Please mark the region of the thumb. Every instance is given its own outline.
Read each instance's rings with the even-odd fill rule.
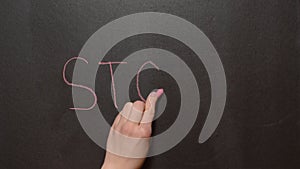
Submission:
[[[152,122],[153,118],[154,118],[155,112],[156,103],[159,97],[164,93],[163,89],[159,89],[155,92],[151,92],[147,98],[146,100],[145,109],[142,120],[141,119],[141,123],[147,123]]]

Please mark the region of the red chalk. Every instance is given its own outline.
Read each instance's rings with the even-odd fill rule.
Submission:
[[[164,90],[162,89],[158,89],[156,93],[158,98],[159,97],[164,93]]]

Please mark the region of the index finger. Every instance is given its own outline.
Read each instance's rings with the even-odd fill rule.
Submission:
[[[151,92],[147,98],[145,106],[145,111],[144,111],[142,119],[140,123],[151,123],[153,120],[155,113],[155,111],[156,103],[159,97],[164,93],[163,89],[159,89],[155,92]]]

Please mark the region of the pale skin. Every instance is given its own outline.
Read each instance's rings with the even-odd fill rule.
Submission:
[[[120,114],[118,114],[113,123],[111,130],[115,130],[126,136],[138,138],[147,138],[151,137],[152,131],[152,122],[144,123],[139,123],[131,121],[125,118]],[[125,157],[114,154],[107,151],[106,154],[104,162],[101,169],[140,169],[142,166],[144,162],[146,157],[142,158],[133,158]],[[133,107],[138,110],[142,112],[146,113],[146,110],[150,109],[150,106],[155,106],[157,100],[160,96],[162,94],[162,90],[159,92],[151,92],[147,98],[145,103],[142,101],[136,101],[133,103]]]

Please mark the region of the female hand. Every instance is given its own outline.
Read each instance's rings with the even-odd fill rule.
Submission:
[[[110,131],[107,142],[107,150],[104,162],[102,169],[139,169],[144,162],[148,152],[149,148],[149,138],[151,137],[152,129],[152,122],[155,112],[155,107],[157,99],[163,94],[163,89],[160,89],[155,92],[151,92],[147,98],[145,103],[141,101],[136,101],[133,103],[130,102],[126,103],[122,111],[118,115],[115,119],[111,128]]]

